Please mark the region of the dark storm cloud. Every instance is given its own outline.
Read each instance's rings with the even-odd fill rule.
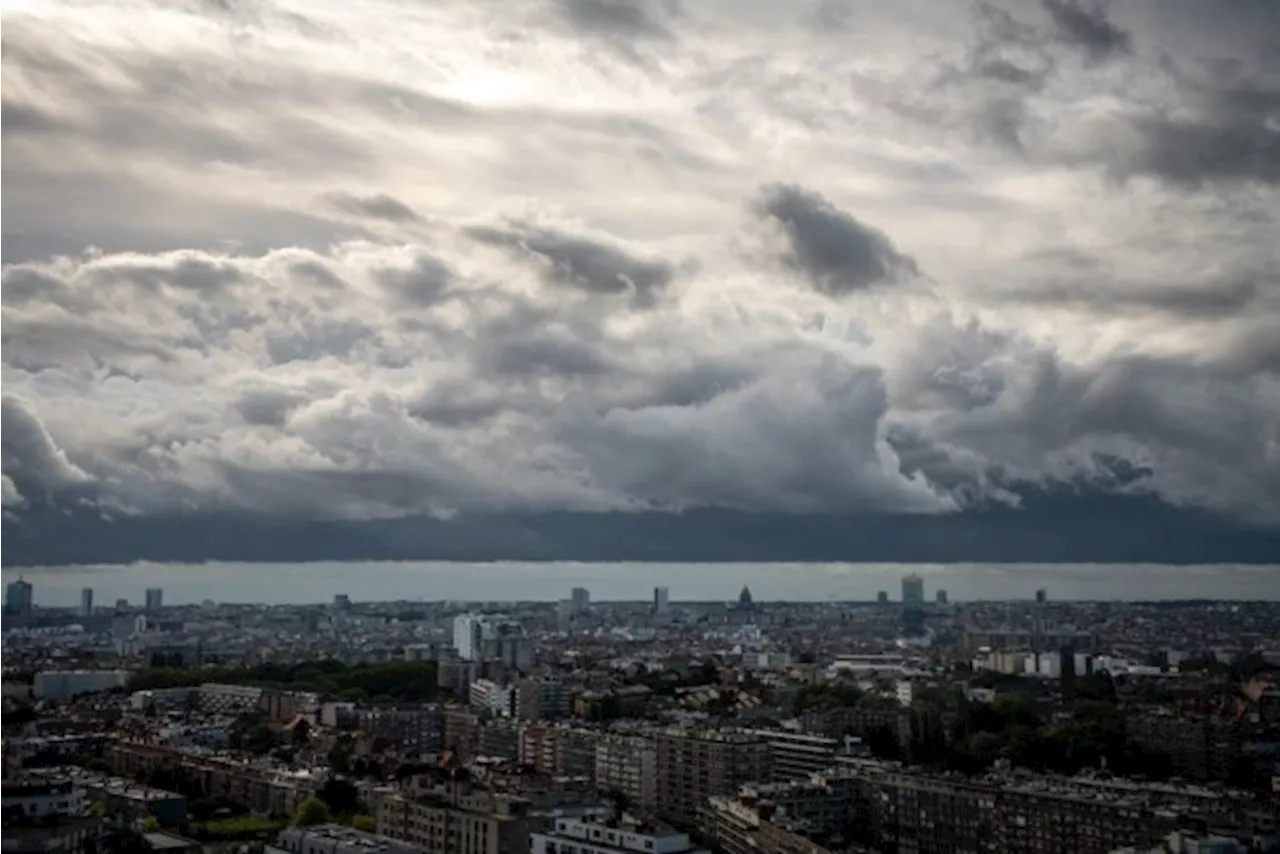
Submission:
[[[376,194],[363,196],[341,191],[335,191],[326,195],[325,200],[338,210],[358,216],[395,222],[411,222],[421,219],[412,207],[393,197],[385,194]]]
[[[753,206],[757,215],[775,222],[781,229],[789,248],[783,259],[788,265],[807,278],[818,292],[830,296],[842,296],[884,284],[894,283],[918,274],[918,267],[913,259],[897,250],[887,236],[836,207],[821,195],[793,185],[774,184],[763,187]]]
[[[1107,8],[1099,2],[1088,2],[1084,0],[1042,0],[1042,5],[1052,21],[1055,33],[1065,42],[1081,50],[1093,61],[1100,61],[1115,55],[1129,52],[1131,39],[1130,34],[1110,21]]]
[[[481,242],[507,247],[544,267],[544,278],[550,283],[570,286],[593,294],[608,295],[632,294],[638,305],[649,305],[671,281],[677,270],[667,260],[637,257],[618,247],[590,238],[545,227],[518,225],[509,229],[478,227],[469,230],[470,235]]]

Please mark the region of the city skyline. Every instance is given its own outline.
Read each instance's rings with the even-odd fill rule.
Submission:
[[[1280,575],[1268,567],[1220,565],[1195,567],[1143,565],[1074,565],[726,564],[604,564],[598,565],[521,563],[499,564],[390,563],[353,565],[333,564],[275,565],[280,577],[263,576],[261,567],[229,565],[215,567],[160,565],[78,571],[69,569],[3,572],[6,585],[19,577],[35,582],[34,601],[41,607],[74,608],[87,584],[104,603],[123,599],[131,607],[145,610],[145,590],[163,582],[165,602],[182,605],[214,602],[329,605],[341,611],[361,602],[502,602],[525,601],[559,602],[568,617],[583,611],[573,605],[574,588],[583,590],[588,611],[594,601],[645,603],[652,612],[658,591],[665,590],[668,602],[737,602],[745,583],[762,602],[871,602],[883,595],[888,603],[903,604],[902,585],[909,579],[918,579],[923,587],[921,606],[981,601],[1035,601],[1041,590],[1055,601],[1234,600],[1280,601]],[[350,578],[362,578],[364,595],[353,594]],[[234,600],[225,598],[228,583],[242,591]],[[636,581],[637,572],[649,577]]]

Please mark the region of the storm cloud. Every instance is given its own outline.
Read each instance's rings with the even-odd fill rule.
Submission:
[[[376,17],[353,6],[275,0],[249,10],[212,5],[48,3],[4,10],[3,499],[7,536],[65,519],[242,519],[373,526],[494,514],[768,514],[955,519],[1024,511],[1029,496],[1076,490],[1275,531],[1280,525],[1280,99],[1274,5],[1234,3],[1232,16],[1193,2],[885,3],[649,2],[562,0],[504,6],[389,1]]]

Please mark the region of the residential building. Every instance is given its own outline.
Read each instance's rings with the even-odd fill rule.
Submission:
[[[394,794],[383,798],[378,805],[377,826],[379,833],[408,843],[426,854],[504,854],[529,851],[531,833],[546,829],[551,822],[548,818],[533,811],[528,800],[520,797],[494,793],[463,780],[449,780],[416,795]]]
[[[770,777],[747,782],[764,783],[773,780],[781,781],[807,779],[813,774],[831,769],[843,758],[861,758],[870,756],[870,752],[859,738],[848,736],[838,738],[808,733],[793,732],[781,730],[747,730],[768,744]]]
[[[534,854],[619,854],[626,851],[641,854],[711,854],[707,850],[697,848],[686,834],[645,824],[632,820],[598,821],[569,818],[557,818],[553,829],[530,834],[529,853]]]
[[[653,614],[660,616],[665,616],[669,610],[669,591],[667,587],[655,587],[653,593]]]
[[[282,831],[275,842],[266,846],[264,850],[265,854],[423,854],[422,850],[406,843],[341,825],[320,825],[303,828],[290,828]]]
[[[401,753],[409,755],[440,752],[446,748],[445,731],[445,714],[443,708],[435,703],[415,706],[376,706],[360,710],[356,713],[360,729],[376,739],[383,739]]]
[[[603,734],[596,743],[595,768],[595,782],[602,793],[620,792],[636,806],[650,809],[657,804],[657,749],[653,740],[643,735]]]
[[[747,732],[671,728],[655,733],[657,757],[657,786],[656,811],[660,817],[679,826],[694,826],[698,819],[698,811],[712,795],[732,795],[745,783],[767,781],[770,777],[770,749],[768,743],[757,734]]]
[[[575,616],[582,616],[587,614],[590,610],[590,595],[588,589],[581,587],[576,587],[572,589],[571,596],[572,609]]]

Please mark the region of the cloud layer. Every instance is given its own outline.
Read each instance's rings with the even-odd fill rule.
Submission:
[[[34,501],[73,502],[111,517],[242,510],[297,518],[358,520],[498,511],[670,511],[715,508],[794,513],[962,513],[1065,484],[1211,510],[1250,524],[1280,526],[1280,21],[1274,4],[1233,2],[1230,16],[1184,0],[1115,4],[1044,0],[1043,4],[660,2],[576,0],[542,3],[170,3],[7,3],[4,15],[3,497],[7,524],[19,524]]]

